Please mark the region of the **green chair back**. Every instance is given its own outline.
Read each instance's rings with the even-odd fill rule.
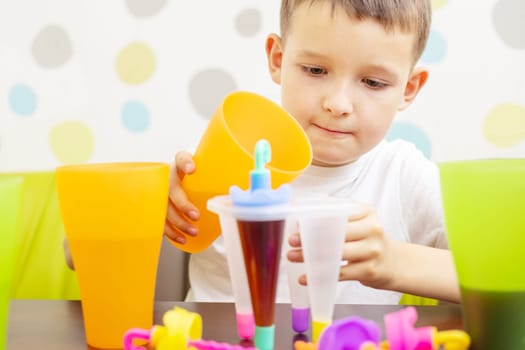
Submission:
[[[15,255],[15,265],[12,288],[12,299],[73,299],[79,300],[80,296],[74,271],[70,270],[65,263],[63,248],[64,231],[58,204],[58,199],[56,194],[55,175],[54,171],[46,171],[10,174],[0,174],[0,178],[15,175],[23,178],[20,218],[17,235],[17,251]]]

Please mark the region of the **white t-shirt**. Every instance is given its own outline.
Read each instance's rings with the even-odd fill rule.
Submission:
[[[365,203],[373,207],[384,229],[386,235],[395,240],[440,248],[447,248],[442,207],[438,168],[410,143],[399,140],[391,142],[384,141],[352,164],[334,168],[311,166],[291,184],[294,191],[313,194],[322,194],[345,198],[360,203]],[[187,301],[233,301],[232,292],[222,235],[209,248],[202,252],[191,256],[189,266],[190,290],[187,297]],[[371,304],[397,304],[402,293],[376,289],[364,286],[356,281],[340,281],[338,285],[336,303]],[[284,246],[276,298],[276,302],[290,302],[289,290],[285,266],[286,250]]]

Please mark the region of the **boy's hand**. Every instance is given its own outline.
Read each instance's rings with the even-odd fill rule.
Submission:
[[[347,264],[342,266],[340,271],[339,280],[356,280],[370,287],[383,289],[391,283],[390,279],[392,267],[389,257],[391,254],[392,243],[385,235],[382,227],[379,223],[373,209],[365,206],[358,214],[349,218],[345,238],[345,242],[343,248],[342,259]],[[299,262],[303,261],[303,257],[299,233],[290,235],[289,244],[293,249],[288,252],[287,257],[291,262]],[[300,284],[306,284],[306,276],[300,276]]]
[[[199,219],[200,214],[198,210],[188,199],[181,185],[182,178],[188,174],[192,174],[195,170],[195,165],[193,161],[192,156],[189,152],[181,151],[176,154],[175,158],[175,162],[170,171],[170,185],[166,221],[164,231],[165,235],[178,243],[183,244],[186,242],[185,234],[193,236],[197,235],[198,231],[196,227],[191,222]]]
[[[389,289],[395,264],[391,256],[395,254],[395,244],[385,234],[382,226],[378,220],[374,210],[369,207],[365,207],[363,211],[356,216],[350,218],[348,222],[343,249],[343,260],[347,264],[341,267],[339,280],[357,280],[364,285],[374,288],[385,289]]]
[[[450,251],[417,244],[400,242],[388,238],[379,222],[373,209],[365,207],[362,212],[348,219],[342,256],[342,260],[347,263],[340,268],[339,280],[356,280],[363,284],[372,288],[390,290],[431,298],[456,302],[460,302],[460,294],[455,267]],[[303,256],[299,233],[290,235],[289,243],[292,248],[287,255],[288,259],[293,262],[303,262]],[[306,276],[299,277],[299,283],[306,284]]]

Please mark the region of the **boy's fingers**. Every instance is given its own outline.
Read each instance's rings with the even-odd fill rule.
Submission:
[[[383,227],[378,223],[374,212],[371,208],[367,209],[366,213],[358,218],[354,219],[350,219],[347,224],[347,227],[345,235],[345,242],[349,242],[356,241],[376,236],[381,235],[383,231]]]
[[[199,230],[189,220],[199,220],[200,215],[199,211],[195,205],[189,201],[185,192],[182,187],[181,182],[185,175],[193,173],[195,170],[192,154],[186,151],[180,151],[175,156],[175,163],[172,165],[170,173],[170,187],[164,234],[174,241],[183,244],[187,241],[185,235],[196,236]]]
[[[184,175],[193,173],[195,169],[195,163],[194,165],[192,154],[186,151],[181,151],[176,154],[175,159],[175,164],[179,179],[180,181],[184,176]]]
[[[177,229],[187,234],[192,236],[196,236],[198,232],[198,229],[184,218],[180,212],[176,209],[171,202],[168,206],[166,221],[166,225],[170,224],[173,229]]]
[[[374,211],[372,207],[366,204],[359,204],[359,209],[357,210],[349,216],[349,221],[354,221],[362,219],[368,216]]]
[[[304,262],[304,258],[303,253],[301,249],[294,249],[287,252],[287,259],[291,262]]]
[[[199,219],[200,215],[199,211],[196,206],[191,203],[188,199],[186,194],[180,185],[171,188],[169,194],[168,217],[169,219],[173,213],[169,211],[170,209],[170,205],[174,209],[181,212],[181,213],[189,218],[194,221]]]
[[[306,275],[301,275],[298,280],[299,284],[303,285],[304,286],[308,285],[307,284],[307,280]]]
[[[294,248],[298,248],[301,247],[301,242],[299,233],[294,233],[289,236],[288,241],[289,245]]]
[[[167,237],[180,244],[185,244],[186,242],[186,238],[180,233],[171,227],[171,226],[167,221],[164,229],[164,233]]]
[[[371,242],[361,240],[363,241],[356,241],[349,244],[345,244],[343,248],[343,252],[342,259],[349,263],[355,263],[375,259],[381,256],[382,247],[376,242]]]

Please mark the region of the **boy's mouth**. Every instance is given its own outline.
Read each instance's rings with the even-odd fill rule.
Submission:
[[[353,133],[348,131],[343,131],[327,128],[321,126],[317,124],[313,124],[314,126],[324,132],[328,133],[332,135],[341,135],[341,136],[346,135],[350,135]]]

